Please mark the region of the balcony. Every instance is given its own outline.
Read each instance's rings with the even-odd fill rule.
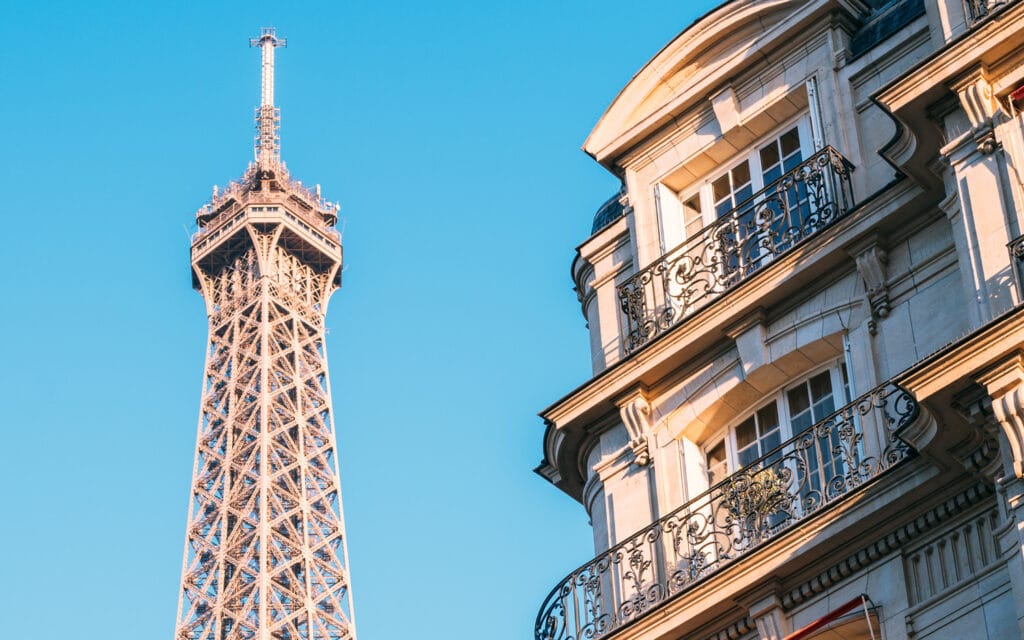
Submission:
[[[825,147],[800,165],[640,271],[618,287],[619,304],[621,309],[623,345],[627,354],[648,343],[807,239],[844,217],[855,206],[849,177],[854,167],[832,147]]]
[[[552,590],[539,612],[535,627],[535,640],[570,640],[602,638],[641,618],[779,536],[845,498],[912,456],[912,450],[896,436],[900,429],[916,420],[919,410],[915,398],[891,381],[869,392],[635,534],[573,571]]]

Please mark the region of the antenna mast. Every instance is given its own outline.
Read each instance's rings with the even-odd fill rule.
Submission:
[[[278,165],[280,158],[280,142],[279,138],[280,110],[274,106],[274,48],[287,46],[287,39],[276,37],[276,30],[272,27],[263,27],[259,38],[250,39],[250,47],[260,47],[262,51],[261,104],[256,110],[256,123],[258,132],[255,145],[255,158],[258,164],[266,168]]]

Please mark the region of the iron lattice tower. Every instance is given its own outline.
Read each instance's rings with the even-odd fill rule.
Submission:
[[[354,640],[355,633],[325,346],[324,319],[328,298],[341,284],[342,245],[335,229],[338,208],[290,178],[280,157],[278,137],[279,114],[273,99],[274,49],[285,44],[270,28],[250,43],[262,50],[262,100],[257,112],[256,157],[240,181],[232,183],[197,212],[198,231],[191,244],[193,285],[204,297],[210,324],[177,621],[177,640]]]

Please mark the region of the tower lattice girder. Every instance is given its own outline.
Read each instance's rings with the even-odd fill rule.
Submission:
[[[324,316],[329,295],[340,286],[342,246],[335,230],[336,208],[291,179],[279,157],[258,146],[257,160],[239,183],[232,185],[196,214],[201,228],[192,242],[193,283],[206,299],[209,329],[177,623],[177,640],[347,640],[355,636],[325,345]],[[266,51],[284,42],[264,33],[259,42],[264,49],[264,92],[267,84]]]

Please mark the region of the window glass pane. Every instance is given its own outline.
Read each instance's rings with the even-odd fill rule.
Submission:
[[[826,396],[831,395],[832,391],[831,376],[829,371],[825,371],[811,378],[810,382],[811,396],[814,402],[817,402]]]
[[[761,455],[764,455],[778,447],[781,443],[781,429],[776,428],[769,433],[765,435],[761,442]]]
[[[719,442],[707,452],[707,461],[709,468],[726,461],[726,457],[725,440],[719,441]]]
[[[706,461],[709,479],[709,483],[713,484],[723,479],[727,474],[726,456],[725,441],[723,440],[706,452]]]
[[[810,402],[807,393],[806,382],[789,390],[787,396],[791,416],[795,416],[807,410],[810,406]]]
[[[789,156],[785,159],[782,167],[783,171],[787,173],[791,171],[797,167],[802,161],[802,157],[800,153],[796,153],[796,154]]]
[[[748,182],[746,185],[739,189],[735,193],[735,204],[739,204],[749,199],[753,194],[753,190],[752,185]],[[748,209],[745,206],[744,209]]]
[[[814,404],[813,409],[814,421],[818,422],[834,412],[836,408],[833,396],[829,395],[824,399]]]
[[[782,176],[783,171],[781,165],[775,165],[775,166],[763,172],[763,181],[765,186],[772,184]]]
[[[762,170],[766,170],[779,163],[780,158],[778,146],[777,142],[773,140],[771,143],[763,147],[760,151],[760,155]]]
[[[759,432],[762,437],[770,431],[777,428],[779,424],[777,406],[774,401],[757,411]]]
[[[741,468],[749,465],[759,457],[759,451],[756,443],[746,448],[739,450],[737,454],[738,461]]]
[[[713,196],[716,203],[729,196],[731,193],[729,178],[728,174],[722,176],[713,182],[712,185]]]
[[[687,199],[683,202],[684,214],[687,221],[691,220],[695,216],[700,218],[701,212],[699,193]]]
[[[732,170],[733,187],[735,191],[740,187],[750,182],[750,174],[749,165],[746,160]]]
[[[756,442],[757,438],[754,416],[752,416],[736,427],[736,433],[737,447],[741,449],[746,447]]]
[[[781,135],[780,141],[783,158],[793,153],[799,151],[800,147],[800,143],[798,129],[795,127]]]
[[[684,223],[687,239],[692,238],[703,226],[703,221],[701,213],[700,198],[699,193],[683,201]]]

